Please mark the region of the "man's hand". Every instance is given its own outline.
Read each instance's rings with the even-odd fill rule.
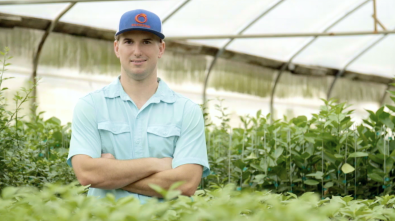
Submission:
[[[191,164],[185,164],[173,169],[160,172],[154,174],[150,176],[137,181],[126,186],[121,188],[122,189],[130,192],[144,195],[149,196],[155,196],[160,198],[163,196],[158,193],[149,186],[149,184],[154,184],[159,186],[165,189],[169,189],[173,183],[181,181],[185,181],[186,182],[176,189],[181,190],[182,195],[190,196],[194,194],[200,182],[203,170],[203,168],[201,165]]]
[[[169,157],[165,157],[167,158],[158,158],[157,161],[158,166],[160,169],[159,173],[160,172],[172,169],[172,161],[173,159]],[[101,158],[114,159],[116,158],[110,153],[103,153],[102,155],[101,153]]]

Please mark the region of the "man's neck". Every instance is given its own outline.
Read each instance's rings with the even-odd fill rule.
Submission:
[[[152,77],[150,77],[142,81],[137,81],[128,77],[127,75],[122,73],[121,76],[120,81],[123,88],[125,92],[126,92],[136,105],[138,109],[142,109],[141,108],[155,93],[158,87],[157,77],[156,75],[152,75]]]

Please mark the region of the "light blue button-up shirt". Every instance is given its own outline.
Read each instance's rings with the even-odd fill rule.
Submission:
[[[73,113],[72,128],[72,134],[67,162],[71,167],[71,157],[78,154],[84,154],[94,158],[100,158],[102,153],[111,153],[116,159],[123,160],[153,157],[158,158],[173,157],[172,165],[173,168],[186,164],[198,164],[203,166],[203,178],[210,173],[207,155],[203,116],[200,106],[189,99],[171,90],[163,80],[159,79],[159,85],[156,92],[140,110],[125,92],[118,77],[112,83],[79,99]],[[107,190],[96,188],[89,188],[88,195],[103,197],[108,193],[114,194],[117,199],[123,197],[132,195],[144,202],[151,197],[133,193],[120,189]]]

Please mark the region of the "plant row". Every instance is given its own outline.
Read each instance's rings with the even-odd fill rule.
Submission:
[[[344,102],[339,104],[332,100],[328,101],[324,100],[324,104],[318,114],[313,114],[311,119],[301,116],[289,120],[285,119],[271,122],[270,115],[263,116],[259,110],[255,117],[250,116],[242,117],[243,128],[230,128],[228,124],[228,117],[221,105],[216,106],[222,113],[219,118],[222,122],[220,126],[212,125],[208,126],[206,132],[208,150],[212,172],[210,176],[201,184],[205,187],[220,187],[227,183],[236,183],[240,189],[247,188],[252,188],[260,190],[270,190],[277,193],[288,192],[299,194],[312,191],[320,193],[322,197],[333,195],[352,195],[356,198],[373,198],[374,196],[393,193],[395,150],[395,142],[393,138],[395,119],[392,113],[395,107],[390,106],[382,107],[375,112],[369,111],[369,117],[363,120],[363,124],[357,125],[352,121],[350,116],[352,112]]]
[[[2,191],[0,201],[0,219],[9,221],[26,220],[82,220],[167,220],[186,220],[190,221],[197,220],[201,221],[218,220],[239,220],[246,219],[250,220],[295,221],[340,220],[395,220],[394,204],[395,196],[389,196],[377,197],[371,200],[354,200],[351,196],[341,197],[337,196],[321,200],[317,194],[311,193],[306,193],[298,197],[294,194],[290,193],[284,195],[258,191],[235,191],[235,185],[228,185],[224,188],[211,191],[200,191],[192,198],[180,196],[176,199],[168,200],[161,202],[154,198],[145,204],[140,204],[139,200],[131,196],[117,200],[110,194],[99,200],[94,197],[88,197],[83,194],[85,188],[72,185],[64,186],[52,184],[46,184],[42,190],[25,187],[7,187]],[[170,195],[177,196],[174,190],[164,191],[165,196]]]
[[[270,115],[263,116],[259,110],[255,116],[240,117],[244,125],[240,128],[230,128],[229,117],[221,102],[215,106],[220,112],[221,125],[212,125],[204,108],[203,110],[206,121],[206,135],[209,161],[212,173],[209,177],[202,179],[200,189],[211,189],[222,188],[225,184],[232,183],[236,184],[238,190],[248,189],[269,190],[275,193],[291,192],[300,195],[306,192],[317,192],[323,197],[334,195],[351,195],[355,198],[373,198],[378,195],[393,194],[395,143],[393,136],[395,121],[393,114],[395,107],[390,105],[381,108],[375,112],[369,111],[369,117],[357,126],[351,119],[352,110],[344,103],[338,104],[333,100],[327,101],[323,100],[324,104],[318,114],[313,114],[309,120],[305,115],[288,120],[286,118],[272,121]],[[45,120],[42,116],[43,112],[36,114],[36,106],[31,105],[32,109],[28,119],[21,116],[21,107],[30,101],[32,90],[36,85],[16,93],[12,102],[5,100],[4,91],[8,89],[2,87],[2,82],[8,79],[3,77],[10,58],[7,50],[1,53],[4,57],[0,71],[0,171],[0,189],[9,186],[27,186],[42,187],[46,182],[66,184],[76,180],[73,171],[66,163],[67,154],[71,135],[71,124],[64,125],[55,117]]]

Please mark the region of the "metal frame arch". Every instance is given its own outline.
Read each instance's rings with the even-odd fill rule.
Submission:
[[[40,57],[42,49],[49,35],[53,30],[56,25],[64,14],[65,14],[78,2],[83,2],[84,0],[83,0],[81,1],[74,1],[72,2],[56,17],[54,19],[50,24],[50,25],[42,37],[35,54],[33,60],[33,72],[32,77],[33,85],[37,85],[37,72],[38,64]],[[174,10],[168,15],[167,15],[162,23],[166,21],[172,16],[180,9],[190,1],[191,0],[185,0],[184,2],[177,6],[178,7]],[[33,90],[33,100],[32,98],[33,106],[36,102],[37,94],[37,87],[34,87]],[[99,0],[85,0],[85,1],[90,1],[92,2],[97,1],[101,1]]]
[[[33,58],[33,71],[32,76],[33,86],[33,100],[32,98],[33,106],[36,102],[37,94],[37,88],[36,86],[37,82],[36,78],[37,76],[37,72],[38,64],[43,46],[49,35],[53,30],[56,25],[59,21],[61,17],[69,11],[76,3],[77,2],[72,2],[74,3],[71,3],[52,21],[46,31],[42,37],[40,42],[37,48],[37,50]]]
[[[319,36],[315,36],[314,38],[309,41],[305,44],[291,56],[291,57],[281,68],[276,77],[272,90],[270,100],[270,106],[271,122],[273,122],[274,102],[274,96],[276,89],[278,83],[282,75],[282,74],[285,70],[291,63],[296,56],[297,56],[304,50],[314,42]],[[351,14],[355,12],[355,11],[359,9],[366,4],[372,0],[367,0],[359,4],[354,8],[347,12],[324,29],[324,33],[328,31],[332,28]]]
[[[293,33],[281,33],[259,34],[231,35],[203,35],[195,36],[197,35],[187,36],[175,36],[167,37],[168,40],[188,40],[195,39],[193,40],[201,39],[199,40],[216,39],[228,39],[232,38],[237,39],[243,39],[266,38],[287,38],[310,37],[327,37],[348,36],[371,35],[394,34],[395,34],[395,30],[389,30],[391,31],[385,30],[387,31],[376,31],[378,32],[370,31],[364,31],[342,32],[324,32],[326,33],[321,32],[317,33],[317,32]]]
[[[90,2],[111,2],[111,0],[53,0],[49,1],[45,0],[19,0],[15,1],[0,1],[0,5],[21,5],[40,4],[48,4],[67,3],[71,3]],[[142,1],[140,0],[115,0],[118,1]]]
[[[373,47],[376,45],[388,36],[388,33],[386,33],[380,38],[375,41],[366,47],[359,53],[355,56],[344,66],[342,70],[338,71],[336,75],[334,80],[333,80],[331,85],[327,93],[327,100],[329,100],[334,87],[339,77],[341,77],[349,66],[350,65]]]
[[[189,0],[185,0],[180,4],[169,14],[162,20],[162,24],[163,24],[176,13],[183,7],[188,3],[191,1]]]
[[[206,96],[206,92],[209,78],[212,70],[215,65],[217,60],[222,54],[225,51],[226,47],[236,38],[231,38],[223,47],[219,49],[214,58],[206,69],[205,73],[205,77],[203,89],[203,93],[202,100],[204,106],[207,100]],[[262,13],[260,14],[255,18],[251,21],[246,24],[238,33],[237,35],[241,35],[243,33],[254,24],[263,17],[283,2],[286,0],[279,0]]]
[[[394,83],[393,82],[392,80],[390,83],[389,82],[385,90],[384,91],[384,92],[381,99],[380,100],[380,106],[383,106],[384,104],[385,99],[387,95],[387,91],[392,87],[390,86]]]

